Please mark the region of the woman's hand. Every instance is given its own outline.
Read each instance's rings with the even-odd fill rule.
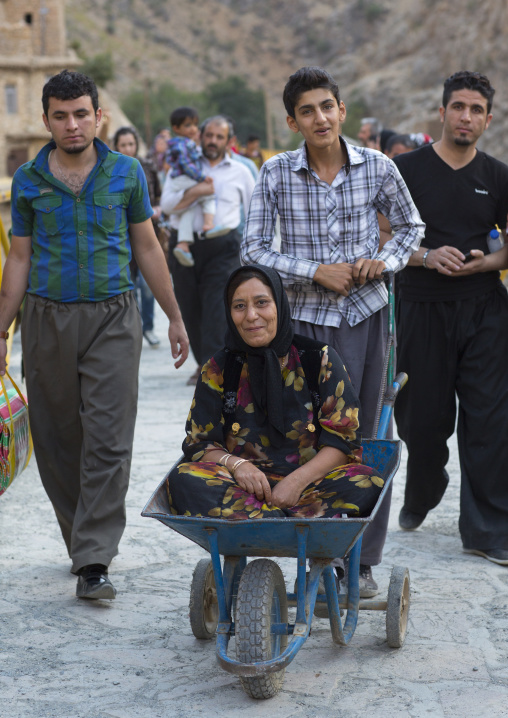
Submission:
[[[272,505],[282,509],[287,508],[291,508],[297,504],[305,487],[302,487],[295,477],[288,475],[278,483],[272,491]]]
[[[265,474],[261,471],[249,461],[245,461],[236,468],[234,475],[234,480],[243,490],[251,494],[255,494],[258,500],[263,501],[270,506],[272,502],[272,495],[270,486]]]

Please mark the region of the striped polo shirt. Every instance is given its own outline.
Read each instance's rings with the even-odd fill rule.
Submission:
[[[146,180],[142,167],[137,160],[112,151],[97,138],[94,142],[99,158],[78,196],[49,172],[48,160],[50,151],[56,147],[53,141],[44,147],[35,159],[21,166],[14,175],[11,194],[12,233],[16,236],[32,236],[32,253],[27,292],[59,302],[92,302],[103,301],[133,288],[129,266],[132,253],[128,229],[129,223],[140,223],[151,217],[153,213],[149,198]]]

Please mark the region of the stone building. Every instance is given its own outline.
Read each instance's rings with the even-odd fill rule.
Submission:
[[[41,98],[43,85],[49,77],[65,68],[75,69],[81,64],[75,53],[67,48],[66,40],[64,0],[0,0],[0,176],[12,176],[17,167],[33,157],[49,138],[42,122]]]

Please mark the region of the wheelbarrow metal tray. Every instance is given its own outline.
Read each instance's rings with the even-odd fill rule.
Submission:
[[[345,556],[374,517],[400,462],[401,442],[385,440],[365,440],[362,445],[364,450],[362,462],[376,469],[385,482],[383,490],[370,516],[363,518],[267,518],[236,521],[223,519],[190,517],[171,514],[166,485],[166,477],[161,483],[143,509],[142,516],[155,518],[205,549],[210,550],[209,537],[211,532],[217,532],[219,554],[227,556],[298,557],[298,533],[295,528],[305,526],[309,527],[306,549],[307,558],[325,558]]]

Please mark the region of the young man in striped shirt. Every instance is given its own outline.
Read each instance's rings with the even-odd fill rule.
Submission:
[[[343,359],[361,404],[361,432],[366,438],[372,435],[387,335],[387,289],[381,276],[384,270],[401,270],[420,245],[424,226],[396,166],[382,154],[374,150],[350,146],[339,135],[347,113],[335,80],[322,68],[304,67],[290,77],[283,93],[290,131],[301,133],[306,143],[299,150],[279,154],[264,163],[254,191],[244,232],[242,258],[244,262],[256,262],[275,268],[283,279],[291,306],[296,332],[333,346]],[[378,593],[370,566],[380,564],[387,528],[390,500],[388,493],[374,520],[365,533],[362,546],[360,587],[363,598]],[[380,251],[377,212],[390,218],[394,234]],[[280,219],[281,252],[272,248],[277,213]]]
[[[116,591],[108,577],[108,565],[116,554],[125,525],[125,497],[128,485],[137,402],[138,373],[142,336],[140,317],[135,302],[129,268],[131,250],[155,297],[170,320],[169,337],[177,368],[188,355],[188,340],[162,251],[153,229],[145,176],[138,160],[113,152],[95,136],[101,117],[97,89],[87,76],[66,70],[47,81],[43,91],[43,121],[52,138],[35,159],[20,167],[14,176],[12,190],[12,244],[5,268],[0,295],[0,374],[5,374],[6,334],[23,300],[22,343],[35,453],[41,478],[55,511],[72,563],[71,571],[78,575],[77,595],[82,598],[115,598]]]

